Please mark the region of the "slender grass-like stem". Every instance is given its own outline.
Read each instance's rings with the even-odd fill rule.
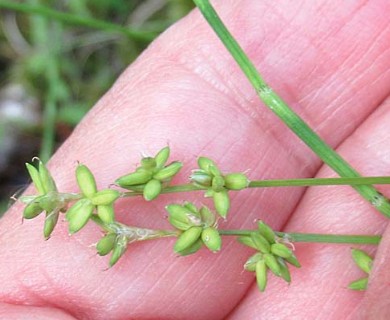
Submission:
[[[255,188],[278,187],[312,186],[343,185],[349,185],[351,186],[373,184],[390,184],[390,177],[386,176],[381,177],[364,177],[342,178],[315,178],[293,179],[265,180],[255,180],[250,182],[247,188]],[[206,188],[202,188],[189,183],[190,184],[174,185],[165,187],[161,192],[161,194],[196,191],[206,190]],[[142,195],[142,192],[130,191],[123,193],[123,197],[129,197]]]
[[[46,67],[44,77],[45,75],[47,86],[43,114],[43,127],[42,142],[40,152],[40,158],[43,162],[47,162],[53,152],[55,135],[55,124],[57,111],[58,97],[58,90],[62,85],[59,76],[58,64],[55,53],[61,45],[61,39],[59,39],[60,30],[61,26],[57,23],[50,25],[49,21],[44,17],[40,16],[33,16],[30,18],[31,24],[31,31],[33,40],[35,47],[45,55],[45,59]],[[30,5],[39,5],[39,0],[30,0]]]
[[[295,233],[275,232],[279,237],[287,240],[293,242],[327,243],[350,244],[355,244],[378,245],[382,237],[378,235],[348,235],[326,234],[298,233]],[[218,230],[219,234],[223,236],[249,236],[258,230]],[[153,230],[156,235],[154,239],[164,237],[177,237],[181,234],[176,230]],[[93,221],[104,229],[107,228],[105,223],[103,223],[97,215],[92,215],[91,220]],[[134,227],[130,227],[125,225],[122,225],[124,232],[128,227],[129,233],[133,232]]]
[[[298,233],[294,233],[276,232],[277,235],[282,238],[292,242],[303,242],[326,243],[353,244],[359,244],[378,245],[381,239],[381,236],[375,235],[349,235],[327,234]],[[256,230],[218,230],[220,235],[227,236],[250,236]]]
[[[0,0],[0,8],[3,8],[20,12],[42,16],[69,24],[82,26],[102,30],[106,32],[110,32],[122,34],[132,39],[138,40],[149,41],[153,40],[158,35],[154,32],[148,32],[135,30],[115,24],[100,20],[91,18],[53,10],[45,6],[39,5],[34,5],[12,1]]]
[[[261,100],[303,141],[330,167],[342,177],[360,177],[359,173],[354,169],[313,131],[268,85],[262,78],[253,64],[225,26],[208,0],[193,0],[209,24],[218,36],[246,76],[256,91]],[[390,203],[373,187],[369,185],[355,185],[354,188],[377,209],[386,216],[390,218]]]

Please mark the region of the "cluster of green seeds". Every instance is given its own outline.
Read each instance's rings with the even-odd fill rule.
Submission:
[[[230,208],[230,199],[228,193],[229,190],[241,190],[247,188],[249,181],[245,174],[241,173],[231,173],[223,175],[215,163],[215,162],[208,158],[204,157],[198,157],[198,163],[199,169],[193,170],[190,180],[196,185],[202,188],[206,188],[205,196],[213,198],[216,211],[225,219]]]
[[[162,193],[182,167],[182,162],[176,161],[167,164],[170,153],[169,147],[164,147],[153,157],[144,157],[135,171],[116,179],[116,185],[131,192],[122,192],[111,188],[98,190],[94,176],[86,165],[79,164],[76,169],[76,178],[80,193],[60,193],[48,169],[39,160],[37,168],[30,164],[26,164],[27,168],[38,194],[31,196],[24,196],[20,199],[26,204],[23,214],[24,219],[33,219],[45,211],[44,235],[47,240],[56,226],[60,213],[64,213],[69,225],[69,234],[77,233],[91,220],[102,227],[104,234],[95,247],[99,255],[105,256],[111,253],[109,263],[110,267],[117,263],[127,250],[129,243],[169,236],[177,237],[174,247],[174,252],[183,256],[195,253],[203,247],[213,252],[221,251],[222,244],[221,233],[218,229],[218,216],[226,218],[230,208],[229,191],[246,189],[250,182],[244,173],[233,173],[223,174],[214,161],[205,157],[198,157],[198,169],[193,170],[189,180],[196,189],[205,190],[205,196],[212,198],[216,213],[204,205],[199,208],[189,202],[167,205],[168,220],[175,230],[154,230],[124,225],[116,220],[114,205],[119,198],[130,195],[142,195],[145,200],[150,201],[155,199]],[[290,283],[291,279],[288,265],[301,266],[287,242],[277,236],[269,226],[260,220],[257,230],[238,238],[238,242],[257,250],[246,262],[244,268],[251,272],[255,272],[258,288],[262,291],[266,289],[268,271]],[[373,261],[363,250],[353,249],[352,253],[354,261],[365,272],[369,274]],[[365,277],[349,284],[349,288],[355,290],[365,290],[369,278]]]
[[[210,211],[210,209],[204,206],[199,209],[192,203],[187,202],[183,205],[173,204],[168,205],[166,209],[170,215],[168,219],[172,226],[173,226],[180,231],[179,236],[175,244],[174,249],[175,252],[183,256],[197,252],[201,248],[203,243],[211,252],[218,252],[221,248],[222,242],[221,237],[217,229],[217,222],[216,215]]]
[[[244,267],[247,271],[255,272],[257,283],[259,290],[263,292],[266,287],[268,270],[271,270],[273,274],[284,279],[287,283],[291,283],[291,277],[288,265],[289,264],[299,268],[300,264],[290,248],[277,237],[272,229],[268,225],[261,221],[258,222],[258,232],[251,233],[251,236],[242,236],[238,238],[239,242],[258,251],[247,260]]]
[[[165,147],[157,153],[155,157],[146,157],[142,158],[140,166],[136,168],[135,172],[122,176],[115,181],[117,185],[125,189],[142,192],[145,200],[150,201],[158,197],[162,190],[180,170],[183,165],[180,161],[175,161],[166,166],[170,153],[170,147]]]

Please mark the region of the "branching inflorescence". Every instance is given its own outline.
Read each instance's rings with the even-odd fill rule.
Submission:
[[[203,15],[250,82],[261,100],[311,149],[330,167],[342,177],[340,178],[252,181],[243,173],[224,173],[213,160],[205,157],[198,157],[198,168],[193,170],[188,184],[178,185],[170,185],[172,180],[182,167],[182,163],[178,161],[168,162],[170,151],[169,147],[162,148],[154,157],[144,157],[135,171],[115,179],[116,188],[98,190],[94,176],[87,166],[79,164],[76,169],[76,178],[80,193],[63,193],[58,191],[56,184],[47,168],[39,160],[37,167],[27,163],[27,168],[38,194],[20,197],[26,205],[23,214],[24,219],[32,219],[44,212],[46,216],[43,229],[44,237],[49,239],[59,219],[60,214],[64,214],[69,226],[69,234],[78,233],[88,223],[92,221],[102,228],[104,235],[96,245],[97,253],[102,256],[110,255],[109,266],[114,266],[125,253],[128,245],[134,242],[169,237],[177,237],[173,248],[175,253],[182,256],[194,254],[204,247],[216,253],[222,250],[224,236],[236,236],[239,243],[255,250],[244,265],[244,269],[255,273],[259,290],[264,292],[267,282],[267,276],[270,272],[290,283],[291,279],[289,266],[301,267],[294,252],[292,242],[318,242],[360,244],[378,244],[382,237],[375,235],[345,235],[284,233],[275,231],[263,221],[258,221],[257,230],[221,230],[218,226],[218,219],[227,219],[230,212],[230,193],[248,188],[257,188],[287,186],[350,185],[386,217],[390,217],[390,202],[375,189],[371,184],[390,184],[390,177],[362,177],[312,130],[265,82],[247,56],[222,22],[208,0],[193,0]],[[167,204],[168,220],[173,228],[169,230],[155,230],[134,226],[128,226],[116,220],[114,204],[122,198],[127,197],[141,196],[147,201],[153,201],[162,193],[203,191],[206,197],[212,198],[212,208],[205,206],[199,208],[189,202]],[[352,248],[352,257],[359,268],[367,274],[371,271],[373,259],[362,250]],[[365,290],[369,278],[366,276],[349,284],[349,288],[355,290]]]
[[[165,147],[158,152],[155,157],[144,157],[136,170],[115,180],[116,189],[112,188],[98,190],[94,176],[87,166],[79,164],[76,169],[76,178],[80,193],[63,193],[58,191],[55,182],[47,168],[39,160],[37,168],[31,164],[26,164],[30,176],[37,191],[36,195],[22,196],[21,200],[26,204],[23,214],[24,219],[33,219],[45,211],[44,236],[48,240],[59,220],[59,216],[62,212],[67,220],[70,235],[78,232],[90,221],[97,223],[103,229],[104,235],[96,245],[98,254],[104,256],[111,253],[109,264],[112,268],[124,254],[129,244],[133,242],[168,237],[177,237],[174,247],[174,252],[182,256],[193,254],[204,247],[217,254],[222,248],[222,236],[236,236],[239,243],[254,249],[257,252],[250,256],[244,266],[247,271],[255,272],[258,288],[263,292],[266,287],[268,271],[290,283],[291,279],[289,265],[300,268],[300,263],[292,250],[293,246],[290,239],[295,237],[299,241],[307,241],[304,234],[290,234],[276,232],[263,221],[259,221],[257,230],[219,230],[218,219],[226,219],[230,210],[230,192],[261,185],[259,181],[250,181],[244,173],[223,173],[214,161],[205,157],[198,157],[198,168],[192,171],[189,184],[171,186],[170,182],[183,166],[178,160],[167,164],[171,148]],[[206,206],[198,208],[192,202],[173,203],[166,206],[169,223],[173,226],[173,230],[155,230],[121,224],[115,217],[115,202],[125,197],[141,196],[147,201],[154,201],[160,194],[173,191],[178,192],[192,190],[205,192],[205,197],[212,197],[215,211]],[[347,236],[327,235],[329,242],[340,242],[340,236],[345,243],[378,243],[378,237],[362,236]],[[372,259],[361,250],[353,249],[354,262],[366,273],[370,272]],[[349,284],[351,289],[362,290],[367,286],[367,277]],[[302,179],[310,185],[322,184],[321,179]],[[367,178],[356,178],[356,182],[350,179],[348,183],[361,183]],[[382,183],[388,182],[388,177],[378,177],[378,181]],[[282,180],[276,180],[275,186],[283,185]],[[267,180],[267,186],[272,186],[272,180]],[[335,184],[339,184],[341,179],[334,179]],[[285,180],[284,185],[288,185],[289,180]],[[313,240],[313,235],[307,235]],[[291,180],[294,184],[298,180]],[[129,190],[123,191],[117,188]]]

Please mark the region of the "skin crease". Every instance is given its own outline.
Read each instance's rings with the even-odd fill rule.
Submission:
[[[93,223],[69,238],[65,221],[61,220],[49,241],[45,242],[42,237],[43,217],[21,223],[22,204],[16,203],[0,221],[0,318],[15,319],[73,319],[385,319],[390,312],[389,295],[388,249],[390,240],[387,221],[349,187],[318,187],[314,188],[284,188],[248,190],[233,195],[232,208],[228,221],[219,223],[221,228],[254,228],[254,219],[263,219],[275,228],[303,232],[384,234],[366,293],[352,292],[345,288],[349,282],[364,276],[352,263],[349,245],[296,244],[296,253],[303,267],[292,271],[293,282],[290,286],[270,276],[266,293],[257,293],[253,274],[243,271],[243,264],[251,252],[226,237],[220,254],[213,254],[204,250],[193,256],[181,258],[172,254],[173,238],[130,245],[127,253],[114,268],[106,271],[108,259],[96,256],[93,245],[102,235]],[[126,70],[113,87],[96,105],[52,158],[49,167],[61,191],[77,191],[73,172],[78,161],[86,164],[96,175],[99,187],[104,188],[118,177],[134,169],[142,153],[154,154],[169,142],[172,150],[171,160],[183,160],[184,168],[174,182],[184,182],[200,155],[210,156],[226,171],[247,171],[252,179],[333,176],[332,170],[321,166],[321,161],[268,110],[259,102],[253,89],[200,15],[195,11],[164,33]],[[215,1],[216,9],[267,81],[320,135],[364,175],[390,175],[389,139],[390,107],[388,100],[390,75],[390,23],[386,14],[390,9],[389,1],[247,1]],[[169,228],[163,206],[176,201],[193,200],[198,204],[211,204],[199,194],[162,195],[151,204],[139,199],[121,200],[117,207],[117,219],[127,224],[152,228]],[[389,194],[389,188],[381,187],[382,192]],[[375,247],[366,247],[373,254]]]

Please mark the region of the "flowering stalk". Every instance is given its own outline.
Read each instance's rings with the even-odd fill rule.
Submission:
[[[125,253],[130,243],[166,237],[175,237],[174,252],[182,256],[193,254],[204,247],[213,252],[219,252],[223,245],[222,236],[236,236],[240,243],[257,251],[247,261],[244,266],[247,271],[255,273],[257,283],[260,291],[265,291],[269,271],[289,283],[291,279],[289,266],[300,267],[298,260],[291,248],[291,242],[315,242],[361,244],[378,244],[381,236],[286,233],[273,231],[270,226],[260,220],[257,230],[221,230],[218,225],[219,216],[226,219],[230,206],[229,192],[250,188],[276,186],[299,186],[310,185],[366,183],[365,179],[382,183],[389,182],[389,177],[357,178],[340,179],[340,178],[250,181],[244,173],[224,173],[213,160],[205,157],[198,157],[198,169],[193,170],[190,178],[191,184],[170,186],[170,182],[182,167],[182,163],[177,161],[167,164],[170,152],[169,147],[164,147],[153,157],[144,157],[135,171],[116,179],[116,185],[132,191],[124,193],[114,189],[98,190],[94,175],[86,165],[79,164],[76,169],[76,178],[80,193],[63,193],[58,191],[54,179],[40,160],[37,168],[30,164],[26,165],[38,194],[20,198],[27,204],[23,213],[24,219],[32,219],[45,211],[44,237],[48,239],[56,226],[60,214],[64,213],[69,225],[69,234],[81,231],[89,221],[95,222],[101,227],[104,234],[97,244],[96,249],[100,256],[110,255],[109,266],[114,266]],[[200,190],[205,192],[205,196],[213,199],[215,212],[206,206],[199,208],[189,202],[167,205],[168,219],[174,230],[156,230],[124,225],[116,220],[114,203],[124,197],[141,196],[147,201],[152,201],[162,193],[186,191]],[[356,263],[367,272],[367,266],[372,264],[368,258],[358,251],[354,251],[353,256]],[[367,277],[349,284],[351,289],[362,290],[367,284]]]

